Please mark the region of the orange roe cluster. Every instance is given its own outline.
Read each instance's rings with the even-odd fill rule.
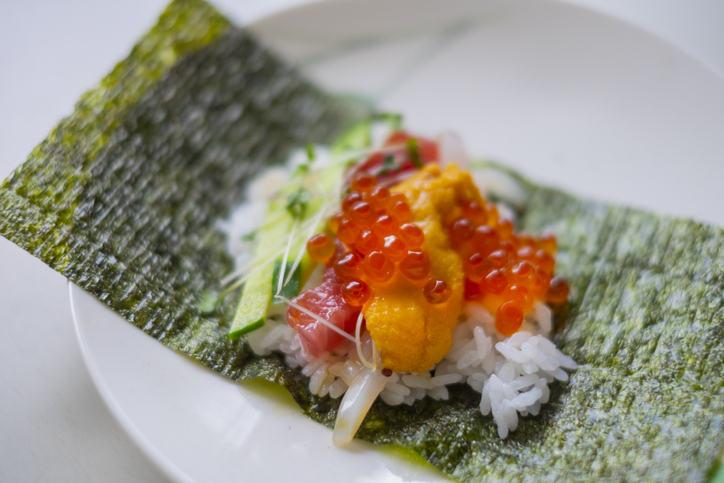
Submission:
[[[445,281],[430,279],[430,259],[423,247],[425,239],[424,232],[412,222],[412,211],[405,196],[401,193],[389,191],[386,187],[378,186],[376,177],[368,174],[358,174],[351,183],[350,191],[341,202],[342,211],[330,217],[329,228],[348,249],[335,260],[333,267],[336,274],[343,282],[342,295],[349,305],[359,307],[365,304],[372,293],[368,286],[386,284],[397,271],[408,279],[419,284],[428,302],[432,304],[441,304],[449,299],[452,292]],[[335,255],[336,247],[334,240],[327,233],[314,236],[306,243],[309,256],[316,262],[329,264]]]
[[[495,206],[469,202],[456,207],[445,220],[452,246],[461,256],[465,273],[465,300],[479,302],[495,315],[496,330],[504,336],[510,336],[520,329],[525,314],[530,311],[536,301],[541,300],[555,306],[567,301],[569,288],[564,279],[552,276],[555,265],[554,253],[557,247],[556,238],[549,233],[537,238],[525,233],[514,233],[513,226],[509,220],[500,218]]]

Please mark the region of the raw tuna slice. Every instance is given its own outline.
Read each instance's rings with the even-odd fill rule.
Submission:
[[[318,315],[335,326],[352,335],[354,334],[356,323],[360,310],[347,304],[341,294],[342,281],[338,278],[331,267],[326,267],[323,276],[323,282],[320,286],[302,293],[292,300],[306,309]],[[343,340],[342,336],[321,322],[293,307],[289,306],[287,313],[287,323],[298,332],[304,349],[307,354],[317,357],[326,351],[333,351]]]
[[[375,175],[380,185],[389,187],[403,180],[420,167],[413,160],[406,145],[411,136],[403,131],[395,131],[386,141],[383,147],[402,146],[393,152],[376,152],[371,154],[356,167],[350,174],[350,178],[356,174],[362,172]],[[428,139],[415,137],[420,164],[424,165],[439,161],[439,152],[437,142]]]

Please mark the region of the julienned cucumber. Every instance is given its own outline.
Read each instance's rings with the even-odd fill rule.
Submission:
[[[253,273],[246,281],[242,290],[242,295],[229,334],[229,338],[233,339],[262,327],[265,323],[267,311],[273,295],[272,290],[275,268],[281,261],[270,262],[269,257],[269,248],[274,246],[281,239],[288,235],[293,222],[292,218],[284,213],[285,209],[284,203],[272,202],[269,207],[268,218],[276,217],[278,221],[265,227],[257,232],[254,256],[255,262],[252,268]]]
[[[270,203],[266,219],[273,220],[257,232],[254,256],[255,262],[252,268],[252,274],[244,284],[240,301],[229,334],[231,340],[262,327],[266,321],[268,309],[279,286],[279,277],[283,263],[283,253],[273,262],[269,259],[270,255],[275,255],[279,250],[269,253],[269,248],[278,245],[279,241],[289,235],[295,224],[295,219],[289,211],[287,200],[277,200]],[[337,154],[349,150],[367,148],[371,143],[371,121],[364,121],[355,125],[336,141],[332,147],[332,153]],[[313,263],[305,253],[299,265],[289,281],[282,289],[280,295],[290,298],[298,294],[303,279],[311,272]],[[319,184],[325,191],[330,192],[340,183],[346,167],[346,163],[338,162],[323,171],[319,178]],[[305,233],[300,233],[298,240],[293,243],[287,257],[287,264],[284,271],[284,278],[287,278],[295,260],[306,244]],[[297,225],[313,218],[323,206],[323,200],[317,198],[309,201]],[[322,220],[313,231],[318,232],[323,228],[326,220]],[[291,195],[292,191],[281,194]]]

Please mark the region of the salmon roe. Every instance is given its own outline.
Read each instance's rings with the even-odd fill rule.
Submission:
[[[424,232],[416,225],[412,223],[406,223],[399,227],[399,232],[400,236],[407,246],[411,248],[419,248],[423,245],[425,237]]]
[[[345,216],[341,213],[337,213],[331,217],[329,221],[329,227],[332,232],[332,233],[336,234],[339,228],[341,221],[344,217]]]
[[[512,221],[501,217],[495,205],[477,201],[463,200],[454,205],[443,218],[452,246],[463,260],[465,300],[479,302],[495,315],[495,327],[501,335],[508,336],[520,330],[525,316],[538,300],[559,306],[568,299],[569,286],[561,277],[553,277],[557,244],[554,234],[546,233],[537,238],[525,233],[515,233]],[[330,218],[329,228],[348,249],[333,262],[334,271],[343,282],[342,295],[349,305],[360,308],[370,299],[373,286],[387,283],[396,273],[420,286],[425,299],[431,304],[443,304],[451,297],[452,291],[445,281],[430,278],[431,261],[425,249],[425,232],[413,222],[413,212],[405,195],[379,185],[374,176],[364,174],[353,177],[349,192],[341,201],[341,211]],[[333,236],[320,233],[307,242],[307,251],[312,259],[320,263],[331,263],[338,249]]]
[[[463,216],[469,220],[470,220],[473,225],[478,226],[484,225],[488,222],[488,217],[484,207],[478,203],[473,201],[463,205],[462,210]]]
[[[359,275],[362,263],[362,258],[357,254],[353,252],[347,252],[335,262],[333,266],[336,275],[343,281],[355,278],[359,278]]]
[[[569,288],[565,281],[558,277],[553,277],[555,262],[553,255],[557,247],[555,236],[549,233],[544,234],[538,238],[526,233],[515,233],[512,221],[500,217],[496,206],[475,201],[462,201],[452,208],[444,218],[452,246],[462,258],[465,276],[464,295],[466,300],[479,302],[495,315],[497,331],[504,335],[511,335],[520,329],[525,314],[529,312],[537,301],[542,300],[553,305],[565,302],[568,296]]]
[[[343,296],[348,304],[357,307],[364,305],[371,295],[373,285],[386,283],[398,272],[410,281],[424,285],[430,281],[431,261],[424,248],[425,236],[423,230],[412,221],[412,211],[406,197],[402,193],[389,191],[386,187],[377,185],[376,178],[368,175],[357,175],[352,180],[349,193],[341,201],[342,211],[331,216],[328,227],[348,249],[333,264],[334,271],[344,283]],[[325,233],[309,239],[307,250],[313,261],[330,263],[336,252],[334,239]],[[421,289],[430,303],[442,303],[452,295],[450,289],[444,281],[436,281],[433,289]],[[483,207],[472,205],[467,210],[481,220],[485,215]]]
[[[342,218],[339,224],[336,234],[337,238],[345,244],[348,245],[352,245],[361,231],[360,227],[349,218]]]
[[[377,180],[375,176],[368,174],[363,173],[355,176],[350,186],[352,190],[358,192],[363,193],[369,191],[377,185]]]
[[[404,241],[400,238],[394,235],[390,235],[384,239],[381,251],[387,258],[393,262],[400,262],[404,258],[407,253],[407,247]]]
[[[497,247],[499,241],[499,237],[496,231],[490,225],[480,225],[475,228],[472,238],[472,248],[483,255],[493,252]]]
[[[422,251],[409,251],[399,264],[400,271],[403,275],[412,280],[422,280],[427,278],[430,272],[430,261],[426,252]]]
[[[351,191],[344,197],[341,204],[342,206],[342,213],[348,214],[349,210],[355,203],[363,200],[362,196],[359,192]]]
[[[363,269],[365,274],[371,282],[383,283],[389,280],[394,275],[394,264],[381,252],[375,251],[365,257],[363,263]]]
[[[512,301],[507,301],[500,305],[495,315],[495,325],[496,329],[501,335],[510,336],[516,333],[520,328],[522,324],[524,316],[522,309],[518,304]]]
[[[450,232],[450,236],[453,246],[459,246],[471,239],[475,228],[470,220],[464,218],[460,218],[453,223]]]
[[[496,207],[492,204],[486,205],[485,209],[488,220],[487,222],[490,226],[494,227],[498,225],[499,219],[499,215]]]
[[[567,300],[569,292],[569,287],[566,281],[559,277],[553,277],[550,282],[548,290],[546,293],[546,301],[553,304],[559,304],[564,302]]]
[[[410,207],[407,203],[403,201],[399,201],[393,205],[390,211],[391,216],[400,224],[408,223],[412,221],[412,212]]]
[[[351,206],[349,214],[353,222],[362,227],[369,227],[375,220],[375,213],[371,205],[364,201],[360,201]]]
[[[335,253],[336,249],[334,242],[330,236],[326,234],[318,234],[309,239],[306,245],[310,258],[316,262],[327,264]]]
[[[353,279],[343,285],[341,289],[341,295],[348,304],[354,307],[360,307],[368,300],[371,294],[370,290],[367,284],[361,280]]]
[[[487,262],[485,258],[479,253],[474,253],[465,261],[464,268],[467,277],[473,281],[478,282],[481,280],[485,272],[487,266]]]
[[[452,291],[446,282],[441,280],[429,280],[426,284],[423,290],[426,299],[432,304],[440,304],[446,302],[450,298]]]
[[[363,255],[367,255],[373,251],[377,251],[381,249],[381,242],[380,238],[375,235],[372,231],[368,229],[363,229],[360,233],[355,240],[354,245],[354,249],[358,252]]]
[[[364,195],[364,199],[372,205],[375,210],[383,210],[387,205],[389,201],[390,196],[390,192],[387,188],[380,186],[376,186],[370,191]]]
[[[399,227],[396,221],[388,214],[385,214],[378,217],[374,224],[372,225],[371,229],[378,237],[384,238],[390,235],[397,233]]]

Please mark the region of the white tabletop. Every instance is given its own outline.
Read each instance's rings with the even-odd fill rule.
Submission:
[[[123,482],[162,481],[166,478],[133,444],[102,402],[83,364],[70,313],[66,279],[8,241],[0,237],[0,301],[3,315],[0,349],[0,481],[72,481],[79,482],[114,481]],[[126,55],[135,40],[153,24],[167,0],[69,0],[59,1],[28,0],[3,4],[0,15],[0,177],[5,178],[49,132],[58,119],[70,113],[76,100]],[[724,2],[716,0],[570,0],[629,21],[673,43],[724,76]],[[265,15],[305,1],[301,0],[226,0],[213,2],[240,23],[250,22]]]

